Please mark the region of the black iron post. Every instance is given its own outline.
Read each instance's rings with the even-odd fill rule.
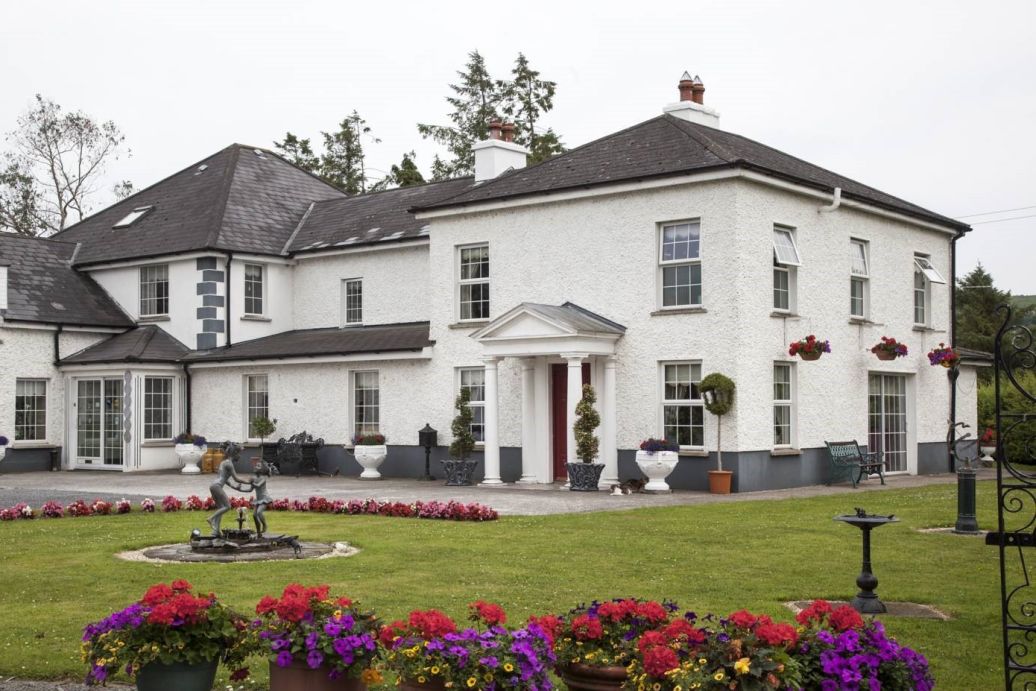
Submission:
[[[958,515],[955,525],[954,532],[961,533],[975,533],[979,531],[976,512],[976,469],[969,467],[959,467],[957,471],[958,483]]]
[[[435,479],[430,473],[430,455],[431,451],[437,444],[437,430],[430,427],[430,424],[426,423],[425,427],[419,431],[419,444],[425,449],[425,472],[424,476],[418,479],[426,481],[432,481]]]

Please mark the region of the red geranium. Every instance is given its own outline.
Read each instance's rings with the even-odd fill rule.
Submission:
[[[833,610],[828,618],[829,623],[831,627],[840,632],[852,629],[858,629],[864,627],[864,622],[860,614],[849,605],[843,605]]]
[[[746,629],[750,629],[755,626],[759,618],[745,610],[740,610],[730,615],[729,619],[730,623],[740,628]]]
[[[443,636],[448,633],[456,633],[456,623],[449,617],[439,610],[431,609],[423,611],[415,610],[410,613],[408,619],[409,628],[426,640]]]
[[[663,645],[656,645],[650,647],[643,651],[643,663],[645,671],[653,676],[662,677],[668,671],[679,667],[680,661],[676,652],[667,646]]]
[[[545,615],[538,617],[534,616],[530,616],[528,623],[537,625],[543,630],[549,641],[552,645],[556,637],[558,632],[562,626],[562,622],[560,618],[554,615]]]
[[[797,632],[791,624],[767,622],[758,624],[754,632],[757,638],[769,645],[774,646],[782,646],[787,647],[793,645],[797,642]]]
[[[572,623],[572,630],[573,634],[577,640],[596,640],[601,638],[603,634],[603,628],[600,619],[584,614],[575,618]]]
[[[489,626],[501,625],[506,622],[506,614],[501,606],[494,604],[479,600],[468,605],[471,615],[471,619],[476,622],[480,621]]]

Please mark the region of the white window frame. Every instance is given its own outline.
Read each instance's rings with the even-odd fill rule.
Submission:
[[[797,269],[802,265],[801,256],[798,249],[794,234],[795,228],[774,223],[772,236],[773,256],[773,280],[772,307],[774,311],[789,314],[794,313],[797,308]],[[787,306],[778,305],[778,276],[783,276],[786,283]],[[780,239],[786,239],[786,243]]]
[[[141,218],[149,213],[153,208],[152,204],[147,206],[139,207],[135,208],[111,227],[114,229],[118,229],[128,227],[132,225]]]
[[[341,304],[342,308],[341,317],[342,326],[359,326],[363,324],[363,283],[362,278],[348,278],[341,281]],[[359,289],[357,296],[358,304],[355,308],[350,306],[349,297],[350,299],[349,290],[351,285],[357,285]]]
[[[261,417],[270,418],[269,405],[269,374],[260,372],[243,375],[244,411],[244,426],[245,438],[249,440],[260,440],[259,436],[253,434],[252,425],[253,420]],[[260,404],[259,394],[265,394],[265,400]],[[259,388],[258,384],[262,384],[262,388]]]
[[[469,403],[473,416],[473,420],[469,429],[478,445],[482,445],[484,441],[484,435],[485,419],[484,415],[485,405],[485,367],[458,367],[456,371],[456,391],[458,395],[465,388],[472,390],[475,386],[465,384],[465,375],[477,373],[482,375],[481,389],[482,393],[482,399],[470,398]],[[481,426],[482,432],[478,433],[474,427]]]
[[[489,252],[489,242],[483,242],[456,246],[456,294],[457,318],[459,322],[484,322],[490,319],[492,304],[491,278],[492,274],[492,258]],[[464,286],[484,285],[487,293],[485,314],[477,317],[464,317],[464,304],[476,304],[475,300],[465,303],[463,298]],[[465,251],[484,248],[486,252],[486,274],[475,278],[463,278],[463,259]]]
[[[350,373],[350,417],[352,429],[351,437],[357,434],[373,434],[380,433],[380,370],[355,370]],[[372,389],[376,392],[376,399],[373,406],[365,402],[362,406],[358,398],[358,391],[359,375],[374,375],[376,388]],[[366,411],[361,417],[360,412],[361,407],[366,410],[373,410],[373,422],[370,421],[370,417]],[[365,391],[373,390],[368,387]]]
[[[702,261],[703,251],[703,236],[701,218],[692,218],[679,221],[662,222],[657,225],[658,268],[657,273],[657,303],[660,310],[696,309],[702,307],[704,302],[704,286]],[[684,226],[697,227],[697,251],[695,255],[686,257],[665,259],[666,244],[665,240],[666,230]],[[682,303],[675,301],[671,304],[666,305],[666,292],[665,275],[667,269],[678,269],[683,267],[688,267],[688,281],[686,285],[688,293],[688,303]],[[698,282],[694,283],[694,272],[696,268]],[[697,285],[697,301],[695,301],[694,289]],[[674,284],[673,288],[678,290],[682,284]],[[674,251],[677,244],[673,243]]]
[[[667,407],[677,406],[690,408],[690,414],[691,444],[679,444],[681,450],[698,451],[704,451],[706,440],[706,419],[703,399],[700,393],[700,383],[702,375],[702,365],[700,360],[676,360],[660,362],[658,378],[659,384],[658,396],[659,402],[659,429],[662,436],[668,438],[666,431],[666,417],[665,412]],[[685,399],[678,398],[666,399],[666,368],[671,366],[689,366],[690,397]],[[693,444],[695,409],[700,410],[701,426],[701,444]],[[695,384],[699,385],[698,398],[693,397]],[[695,366],[697,370],[697,379],[695,375]]]
[[[936,282],[945,283],[942,277],[932,266],[928,256],[916,252],[914,256],[913,291],[913,325],[920,327],[928,327],[931,323],[932,278],[929,276],[934,276]]]
[[[929,255],[915,253],[914,258],[914,262],[917,269],[921,271],[927,280],[931,283],[945,284],[946,282],[942,276],[935,268],[931,262]]]
[[[169,313],[170,294],[169,287],[169,264],[153,264],[139,267],[138,284],[139,297],[138,304],[139,316],[143,318],[158,317],[166,317]],[[164,297],[165,305],[165,311],[160,310],[162,298],[158,286],[165,285]],[[154,286],[154,296],[147,296],[145,286]],[[150,274],[160,272],[164,273],[164,277],[157,277]],[[154,302],[154,311],[145,311],[151,307],[145,307]]]
[[[797,418],[795,400],[796,390],[795,377],[796,373],[794,363],[779,361],[775,361],[772,374],[773,382],[773,416],[772,437],[774,449],[785,449],[796,448],[797,439],[796,422]],[[777,413],[778,409],[786,409],[788,416],[787,424],[788,432],[788,443],[778,443],[778,434]],[[788,395],[785,399],[778,396],[777,385],[777,372],[778,368],[786,370],[788,375],[787,381]]]
[[[174,428],[174,390],[174,378],[166,376],[145,376],[143,384],[143,399],[142,403],[143,419],[142,429],[144,441],[168,441],[172,439],[175,433]],[[149,391],[149,384],[160,382],[166,382],[167,390],[158,392]],[[158,421],[148,420],[149,412],[165,413],[164,419]],[[154,405],[159,396],[167,400],[168,406],[158,406]],[[159,427],[157,433],[155,427]]]
[[[869,297],[869,269],[870,265],[869,246],[867,241],[856,238],[850,238],[850,317],[854,319],[869,319],[870,295]],[[854,287],[858,285],[861,293],[857,302],[854,293]],[[862,255],[863,266],[858,268],[854,262]],[[855,310],[855,305],[859,302],[859,314]]]
[[[250,316],[263,316],[265,313],[265,285],[267,273],[265,265],[253,263],[246,263],[243,269],[243,296],[244,314]],[[258,269],[259,273],[258,281],[251,279],[248,274],[249,269]],[[254,308],[257,300],[259,310],[249,309],[249,301],[253,301],[251,306]],[[248,296],[248,290],[250,283],[253,288],[253,296]],[[257,288],[258,295],[254,294]]]
[[[15,419],[12,442],[22,442],[28,444],[47,442],[47,416],[48,380],[39,378],[16,378],[15,403],[14,407]],[[18,389],[27,384],[38,385],[42,384],[43,389],[42,398],[42,408],[22,409],[23,419],[23,425],[17,423],[19,413],[18,398],[26,398],[24,393],[19,396]],[[32,425],[24,424],[24,415],[28,413],[32,413]],[[19,429],[25,430],[33,428],[33,436],[27,437],[20,433]],[[35,400],[42,397],[37,393],[33,393],[31,398]],[[42,414],[42,424],[38,421]],[[42,435],[37,434],[42,427]]]

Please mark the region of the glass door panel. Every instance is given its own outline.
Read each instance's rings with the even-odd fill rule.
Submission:
[[[86,379],[77,381],[76,398],[76,458],[79,463],[90,465],[96,463],[108,466],[121,466],[123,462],[123,382],[117,379]]]
[[[906,377],[902,375],[891,375],[871,374],[869,380],[868,451],[883,451],[887,472],[904,472],[908,471],[906,384]]]
[[[105,465],[123,465],[123,442],[122,438],[123,424],[123,381],[111,379],[104,381],[104,418],[103,422],[104,438],[103,461]]]

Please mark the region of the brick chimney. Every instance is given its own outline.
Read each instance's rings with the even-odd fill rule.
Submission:
[[[714,110],[703,105],[705,86],[697,75],[693,77],[685,70],[678,83],[680,101],[666,105],[663,110],[665,114],[691,122],[717,128],[719,127],[719,114]]]
[[[515,125],[511,123],[502,123],[495,119],[489,123],[489,139],[477,143],[472,146],[475,159],[475,182],[477,183],[494,178],[508,170],[525,168],[527,160],[528,150],[514,142]]]

